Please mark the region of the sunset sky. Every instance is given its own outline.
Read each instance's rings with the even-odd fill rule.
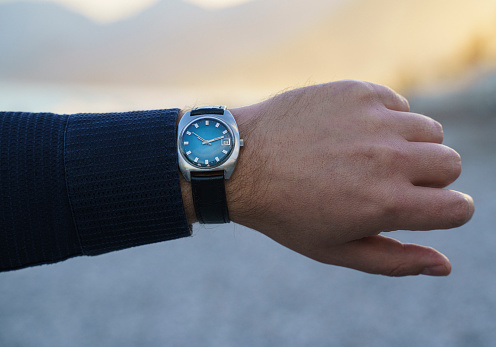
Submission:
[[[132,15],[142,10],[159,1],[160,0],[28,0],[32,2],[56,2],[64,5],[97,21],[104,22],[112,22]],[[218,8],[227,7],[251,1],[253,0],[182,0],[208,8]],[[20,0],[0,0],[0,2],[15,2]]]
[[[0,76],[17,79],[67,81],[82,83],[169,85],[190,87],[193,80],[197,88],[200,80],[210,82],[213,75],[218,86],[241,86],[245,88],[279,90],[291,86],[348,78],[368,80],[398,88],[421,88],[457,78],[481,70],[496,68],[496,0],[478,0],[476,7],[464,0],[308,0],[304,1],[266,0],[21,0],[0,0],[0,4],[19,4],[19,6],[5,6],[2,19],[14,28],[23,17],[26,22],[22,31],[13,30],[2,32],[0,43],[9,48],[0,57]],[[69,31],[65,30],[66,19],[75,17],[52,4],[60,4],[93,19],[93,23],[83,20],[73,24]],[[226,19],[224,11],[195,11],[194,6],[175,6],[187,1],[209,9],[231,6],[251,1],[250,6],[232,7]],[[197,14],[196,25],[181,25],[189,10]],[[42,18],[29,4],[49,4]],[[114,22],[141,12],[142,16],[136,20]],[[217,47],[229,45],[229,54],[219,53]],[[212,18],[222,19],[222,25],[212,25]],[[123,33],[122,39],[116,39],[116,27]],[[171,31],[167,23],[176,28]]]

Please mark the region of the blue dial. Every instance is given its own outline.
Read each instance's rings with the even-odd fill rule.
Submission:
[[[194,166],[198,167],[211,168],[222,164],[229,156],[234,148],[233,137],[227,126],[222,122],[213,118],[202,118],[188,125],[183,133],[181,140],[181,146],[184,157]]]

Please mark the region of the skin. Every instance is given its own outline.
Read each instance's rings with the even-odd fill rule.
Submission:
[[[289,91],[257,104],[230,110],[236,119],[245,144],[232,177],[226,181],[226,192],[230,217],[235,222],[257,230],[288,248],[320,262],[351,268],[369,273],[393,276],[419,275],[447,276],[451,270],[451,264],[446,257],[435,249],[414,244],[404,244],[382,234],[395,230],[422,230],[445,229],[461,226],[472,217],[474,210],[473,199],[468,195],[444,188],[457,179],[461,172],[461,160],[459,154],[443,144],[443,132],[441,124],[426,116],[409,112],[407,100],[387,87],[360,81],[339,81]],[[181,186],[188,222],[196,222],[189,184],[181,177]]]

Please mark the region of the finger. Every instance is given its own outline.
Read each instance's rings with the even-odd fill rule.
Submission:
[[[413,142],[425,142],[442,143],[444,138],[443,129],[441,124],[433,119],[424,115],[406,112],[390,112],[387,116],[386,120],[390,126],[394,127],[399,134],[408,141]]]
[[[462,168],[460,155],[455,151],[449,147],[443,145],[430,143],[409,143],[407,149],[407,154],[408,162],[406,166],[406,173],[410,181],[413,185],[420,186],[442,188],[447,186],[452,183],[460,176]]]
[[[458,227],[464,224],[470,220],[474,212],[474,203],[472,198],[468,195],[453,190],[415,186],[409,188],[405,188],[400,197],[396,202],[397,206],[395,207],[394,220],[390,220],[390,226],[394,226],[394,230],[404,229],[405,230],[423,230],[446,229]]]
[[[409,112],[410,108],[409,104],[406,98],[397,93],[390,88],[385,86],[371,83],[371,85],[377,94],[379,98],[388,109],[398,111],[405,112]]]
[[[322,256],[319,260],[331,264],[346,267],[373,274],[380,274],[390,276],[398,276],[417,275],[421,274],[435,276],[447,276],[451,271],[451,265],[448,259],[442,254],[435,249],[414,244],[404,244],[394,239],[380,235],[377,235],[354,241],[334,248]]]

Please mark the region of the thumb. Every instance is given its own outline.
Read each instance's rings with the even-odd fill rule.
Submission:
[[[350,242],[346,244],[332,248],[332,251],[327,250],[326,254],[320,254],[317,260],[326,263],[346,267],[373,274],[380,274],[390,276],[398,276],[417,275],[421,274],[435,276],[447,276],[451,271],[451,265],[448,259],[443,254],[432,248],[413,244],[405,244],[391,238],[380,235],[377,235]]]

